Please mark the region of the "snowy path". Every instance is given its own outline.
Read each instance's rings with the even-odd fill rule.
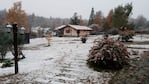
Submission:
[[[28,47],[36,47],[40,50],[27,50],[23,51],[26,53],[27,58],[21,61],[20,62],[20,74],[3,78],[0,78],[0,84],[10,83],[25,84],[90,84],[91,82],[95,84],[100,84],[104,83],[104,78],[105,80],[110,77],[108,77],[108,73],[103,73],[97,72],[89,68],[88,67],[86,64],[87,57],[89,50],[92,46],[93,45],[92,42],[94,38],[89,38],[86,44],[82,44],[80,40],[79,42],[79,38],[59,38],[55,37],[53,39],[50,47],[45,47],[46,43],[46,39],[42,39],[42,41],[40,41],[41,39],[32,40],[30,45],[25,45]],[[37,43],[35,44],[31,44],[35,42]],[[9,71],[12,69],[10,68],[11,69],[7,71]]]

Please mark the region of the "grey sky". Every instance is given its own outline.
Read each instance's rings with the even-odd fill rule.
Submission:
[[[35,15],[43,16],[46,17],[50,17],[50,16],[54,17],[69,18],[76,12],[80,15],[82,15],[83,20],[84,19],[88,19],[91,11],[91,8],[94,7],[95,11],[97,11],[101,10],[103,12],[104,16],[108,16],[107,15],[109,11],[110,10],[118,6],[119,5],[124,5],[131,2],[133,3],[133,15],[130,17],[137,17],[138,15],[142,15],[149,19],[149,10],[148,8],[149,0],[1,0],[0,3],[0,10],[5,9],[5,8],[8,9],[13,6],[13,3],[17,1],[22,1],[22,5],[24,10],[29,14],[35,13]]]

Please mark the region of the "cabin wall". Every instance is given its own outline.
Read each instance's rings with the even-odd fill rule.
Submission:
[[[65,27],[64,30],[63,34],[64,32],[64,36],[78,36],[77,30],[71,27]],[[90,31],[86,30],[79,30],[80,34],[79,32],[79,36],[85,36],[90,34]]]

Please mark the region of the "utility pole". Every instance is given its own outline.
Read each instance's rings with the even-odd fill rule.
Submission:
[[[18,72],[18,45],[17,38],[18,40],[17,36],[17,32],[18,28],[17,30],[17,24],[15,22],[13,25],[13,40],[14,50],[14,54],[15,68],[15,74],[19,73]]]

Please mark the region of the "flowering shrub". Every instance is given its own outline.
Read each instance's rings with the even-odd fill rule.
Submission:
[[[108,38],[100,39],[99,38],[94,41],[94,45],[89,52],[89,59],[87,61],[89,65],[97,67],[108,68],[115,69],[119,69],[123,67],[123,65],[128,64],[128,59],[130,54],[127,50],[127,49],[124,45],[123,43],[119,42],[116,41],[111,38]]]

